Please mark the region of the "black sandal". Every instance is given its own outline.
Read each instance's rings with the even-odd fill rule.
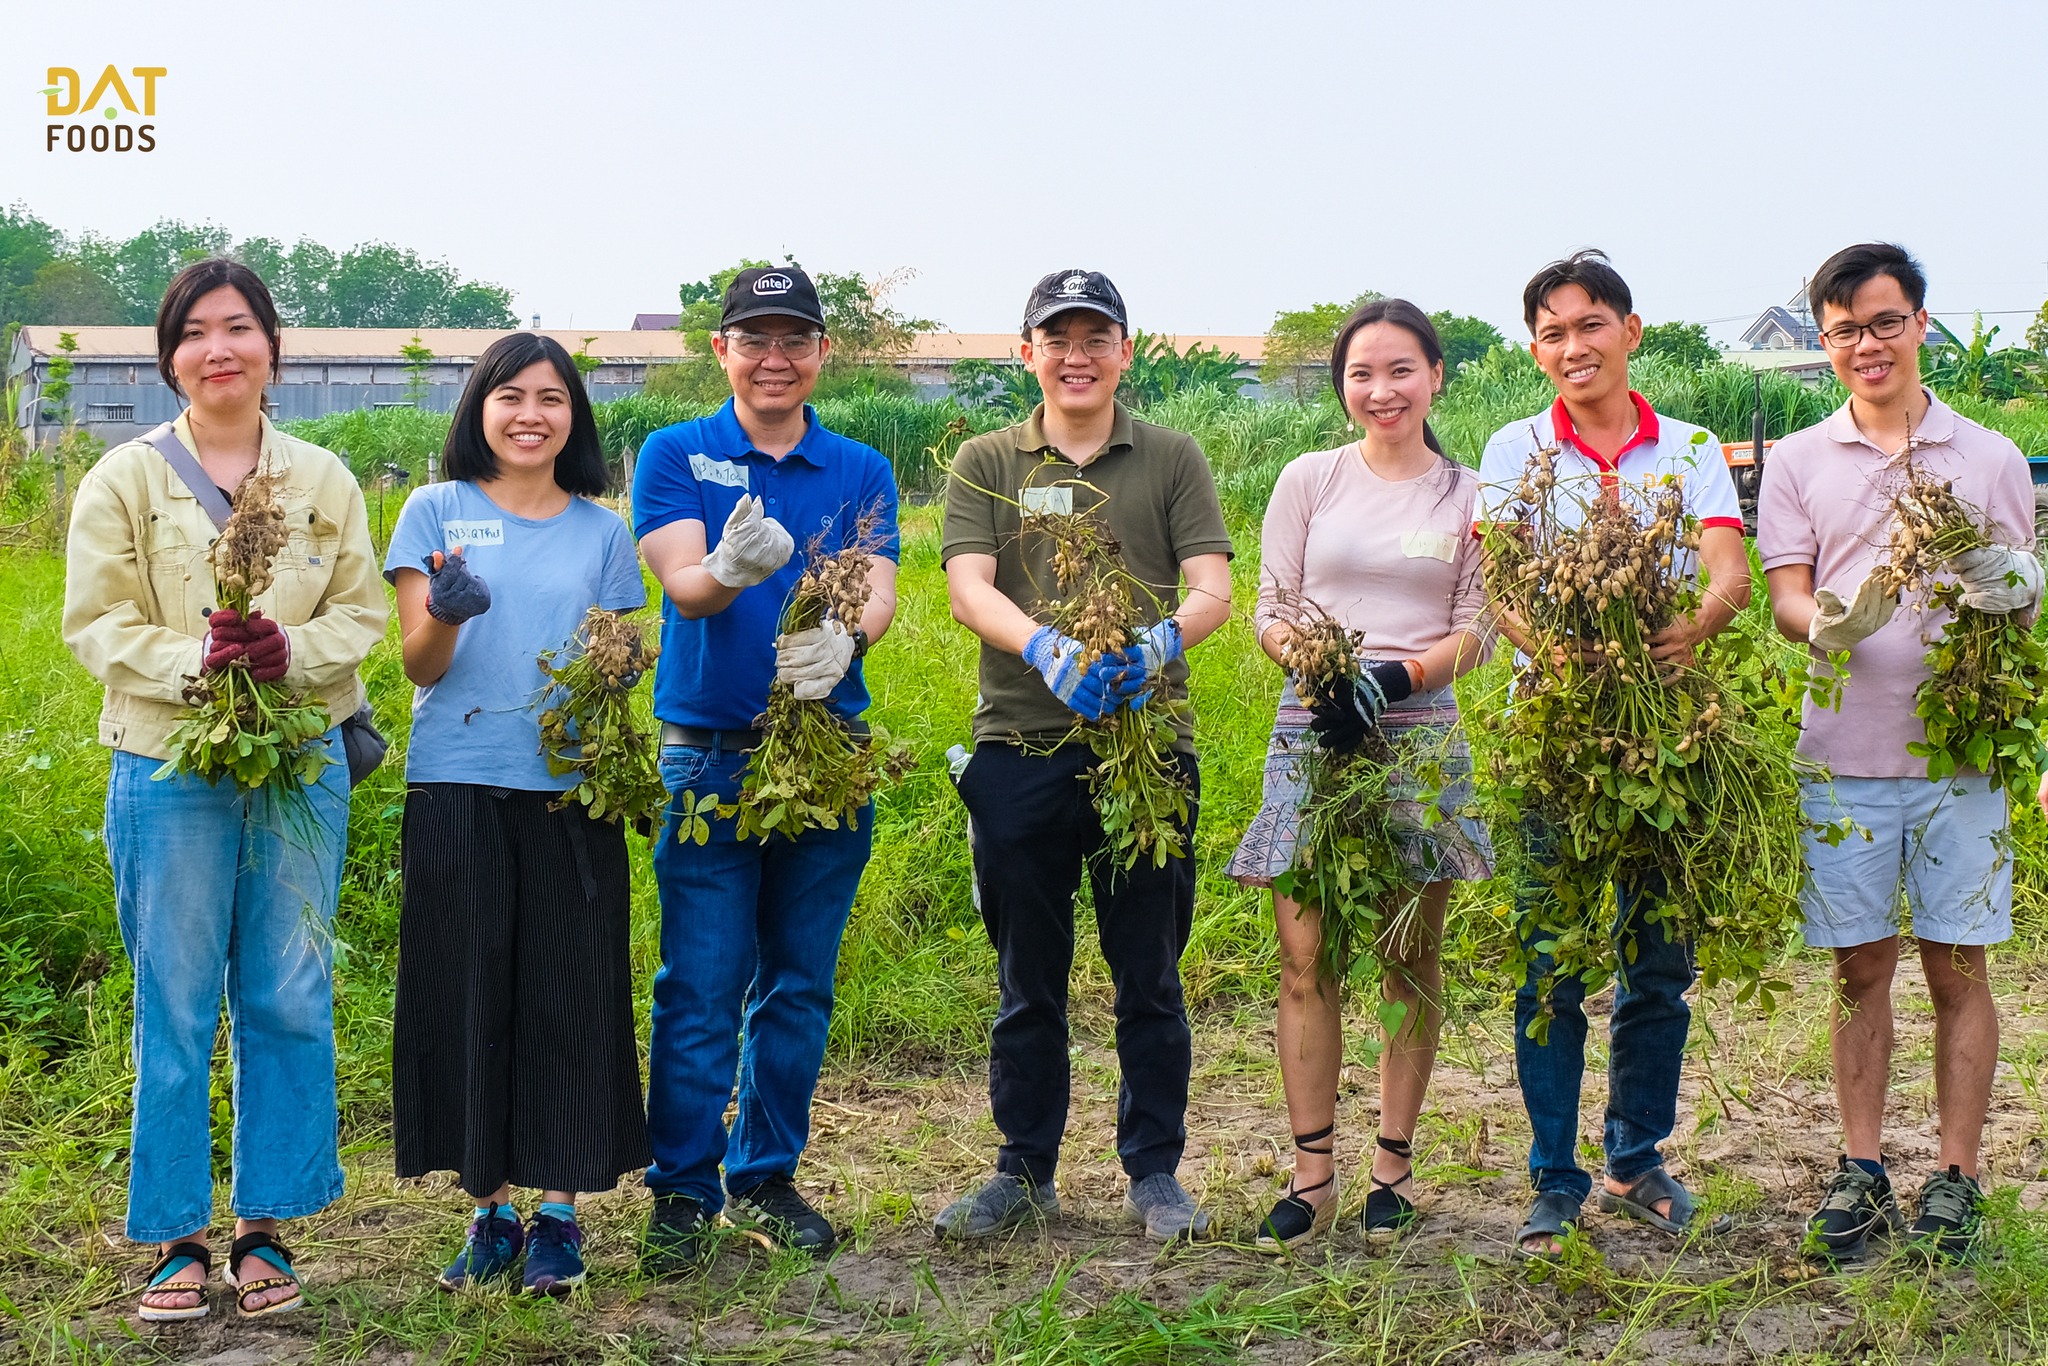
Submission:
[[[1377,1147],[1409,1163],[1409,1170],[1392,1182],[1384,1182],[1375,1177],[1371,1178],[1372,1188],[1365,1203],[1363,1215],[1363,1228],[1368,1237],[1375,1240],[1388,1239],[1413,1222],[1418,1215],[1413,1203],[1394,1189],[1402,1180],[1412,1179],[1414,1173],[1411,1142],[1401,1140],[1392,1140],[1382,1136],[1377,1139]]]
[[[179,1307],[138,1304],[137,1318],[146,1322],[173,1322],[203,1318],[210,1312],[205,1282],[212,1269],[211,1251],[205,1244],[195,1241],[180,1241],[167,1248],[148,1272],[140,1295],[145,1298],[153,1294],[197,1294],[198,1302],[194,1305]],[[169,1278],[191,1264],[197,1264],[202,1272],[198,1284],[169,1284]]]
[[[223,1276],[228,1285],[236,1291],[238,1312],[243,1319],[259,1317],[299,1308],[306,1302],[301,1285],[292,1267],[290,1251],[269,1232],[256,1231],[244,1235],[233,1242]],[[252,1253],[280,1273],[243,1281],[237,1279],[236,1269]],[[283,1300],[253,1308],[248,1303],[252,1296],[287,1286],[298,1292]]]
[[[1334,1170],[1330,1177],[1309,1187],[1297,1189],[1290,1178],[1288,1193],[1277,1202],[1263,1223],[1254,1245],[1257,1250],[1269,1253],[1285,1252],[1326,1228],[1334,1218],[1338,1202],[1335,1189],[1318,1207],[1302,1197],[1335,1185],[1336,1177]],[[1333,1124],[1311,1134],[1292,1136],[1297,1151],[1326,1156],[1333,1153]],[[1314,1147],[1309,1145],[1326,1142],[1328,1146]]]

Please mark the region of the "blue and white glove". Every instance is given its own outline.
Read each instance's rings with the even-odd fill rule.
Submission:
[[[1031,636],[1021,655],[1025,662],[1040,673],[1055,697],[1087,721],[1100,721],[1124,702],[1127,675],[1133,672],[1127,653],[1104,654],[1092,664],[1083,666],[1084,645],[1049,626],[1042,626]]]

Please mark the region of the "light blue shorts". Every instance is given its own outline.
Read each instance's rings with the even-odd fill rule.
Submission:
[[[1960,945],[1992,945],[2011,937],[2012,857],[2007,796],[1982,775],[1949,779],[1841,777],[1804,784],[1801,807],[1810,820],[1830,823],[1846,817],[1859,826],[1833,847],[1810,833],[1806,839],[1807,878],[1802,897],[1807,944],[1822,947],[1853,947],[1898,935],[1901,894],[1911,910],[1913,935],[1924,941]]]

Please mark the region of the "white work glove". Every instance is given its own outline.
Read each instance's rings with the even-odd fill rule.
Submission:
[[[1898,610],[1897,595],[1881,592],[1874,574],[1861,583],[1846,605],[1837,592],[1829,587],[1816,588],[1815,597],[1818,610],[1809,629],[1810,644],[1824,652],[1831,653],[1848,650],[1886,625]]]
[[[2043,585],[2043,566],[2032,552],[1994,545],[1960,553],[1950,560],[1947,567],[1955,573],[1963,589],[1960,604],[1988,613],[2008,613],[2032,609],[2040,599]]]
[[[795,552],[791,534],[778,522],[766,516],[758,496],[742,495],[726,522],[719,543],[701,562],[707,573],[726,588],[743,589],[759,585],[784,566]]]
[[[846,675],[854,658],[855,640],[837,621],[827,621],[818,626],[778,636],[776,643],[776,680],[791,685],[797,701],[808,701],[825,699]]]

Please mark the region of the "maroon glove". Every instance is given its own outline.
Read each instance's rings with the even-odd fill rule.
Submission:
[[[207,614],[208,630],[204,647],[203,668],[209,672],[222,670],[244,655],[250,636],[249,630],[239,614],[231,609],[216,608]]]
[[[281,627],[255,610],[245,618],[231,609],[215,609],[209,616],[208,644],[203,664],[210,671],[227,667],[239,658],[244,661],[253,682],[273,682],[283,678],[288,667],[289,642]]]
[[[282,680],[288,670],[289,641],[280,625],[255,610],[241,624],[248,634],[244,655],[252,681],[266,683]]]

